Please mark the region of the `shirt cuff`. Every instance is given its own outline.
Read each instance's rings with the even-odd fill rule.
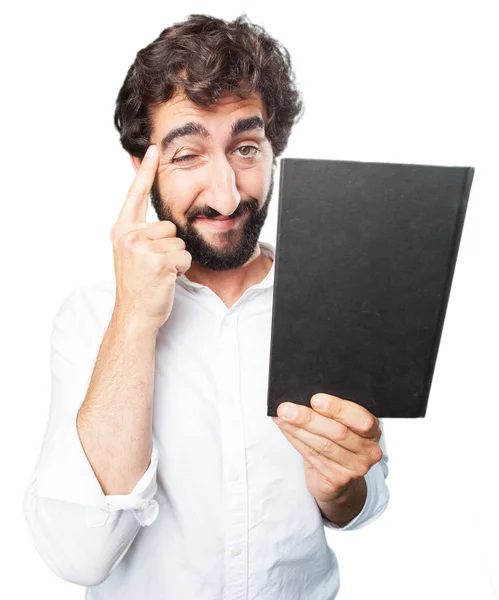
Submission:
[[[126,495],[115,494],[104,496],[111,512],[115,512],[119,510],[124,510],[131,509],[134,516],[140,525],[147,526],[153,523],[156,519],[159,513],[159,506],[157,501],[153,499],[157,491],[157,478],[158,454],[155,442],[153,437],[153,442],[151,458],[151,462],[147,470],[131,492]]]
[[[37,488],[38,496],[77,504],[85,507],[85,518],[87,527],[103,526],[107,521],[110,514],[122,510],[130,509],[140,525],[150,525],[157,517],[159,510],[158,502],[152,499],[157,491],[157,477],[158,455],[157,446],[153,435],[152,444],[151,463],[131,493],[124,495],[105,495],[81,444],[76,425],[76,414],[66,421],[72,425],[60,430],[51,440],[51,444],[44,448],[36,470]]]

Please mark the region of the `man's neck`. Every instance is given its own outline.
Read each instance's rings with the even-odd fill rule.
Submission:
[[[205,285],[221,298],[225,305],[229,308],[241,297],[248,288],[262,281],[271,269],[273,262],[271,258],[266,256],[261,250],[260,244],[257,244],[254,255],[251,258],[244,266],[235,269],[220,271],[213,271],[200,266],[198,263],[193,262],[185,275],[190,281]]]

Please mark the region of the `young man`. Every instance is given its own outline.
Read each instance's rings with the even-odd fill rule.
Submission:
[[[58,577],[88,587],[86,600],[229,599],[290,600],[335,598],[339,588],[338,562],[325,537],[324,527],[347,530],[365,526],[382,514],[388,502],[386,449],[379,420],[354,402],[319,393],[312,398],[313,408],[284,402],[277,410],[282,422],[265,416],[274,274],[274,247],[258,241],[272,193],[276,157],[282,153],[303,105],[294,84],[288,53],[262,29],[240,17],[231,23],[203,15],[191,15],[187,21],[165,29],[155,41],[139,52],[118,95],[115,122],[123,147],[129,152],[136,175],[111,234],[116,280],[74,289],[54,316],[51,341],[52,397],[49,420],[42,450],[24,499],[25,514],[36,549]],[[159,221],[145,222],[149,193]]]

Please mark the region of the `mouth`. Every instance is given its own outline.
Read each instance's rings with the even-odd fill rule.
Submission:
[[[234,227],[241,221],[241,216],[236,217],[232,218],[223,216],[220,216],[211,218],[203,217],[196,217],[195,221],[203,225],[215,230],[226,230]]]

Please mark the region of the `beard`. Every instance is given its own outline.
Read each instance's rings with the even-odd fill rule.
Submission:
[[[184,241],[187,250],[191,255],[193,261],[206,268],[216,271],[235,269],[244,266],[255,252],[261,230],[267,217],[268,209],[272,194],[274,181],[274,170],[272,170],[270,185],[263,205],[259,208],[258,200],[254,198],[241,201],[231,217],[241,216],[243,223],[224,231],[213,232],[219,239],[223,239],[223,249],[213,246],[204,239],[203,235],[198,232],[193,223],[197,216],[212,217],[221,216],[218,212],[208,207],[188,217],[186,226],[175,219],[167,203],[161,196],[156,175],[150,193],[152,206],[155,210],[159,220],[168,220],[174,223],[177,229],[176,236]],[[238,230],[242,225],[242,231]]]

